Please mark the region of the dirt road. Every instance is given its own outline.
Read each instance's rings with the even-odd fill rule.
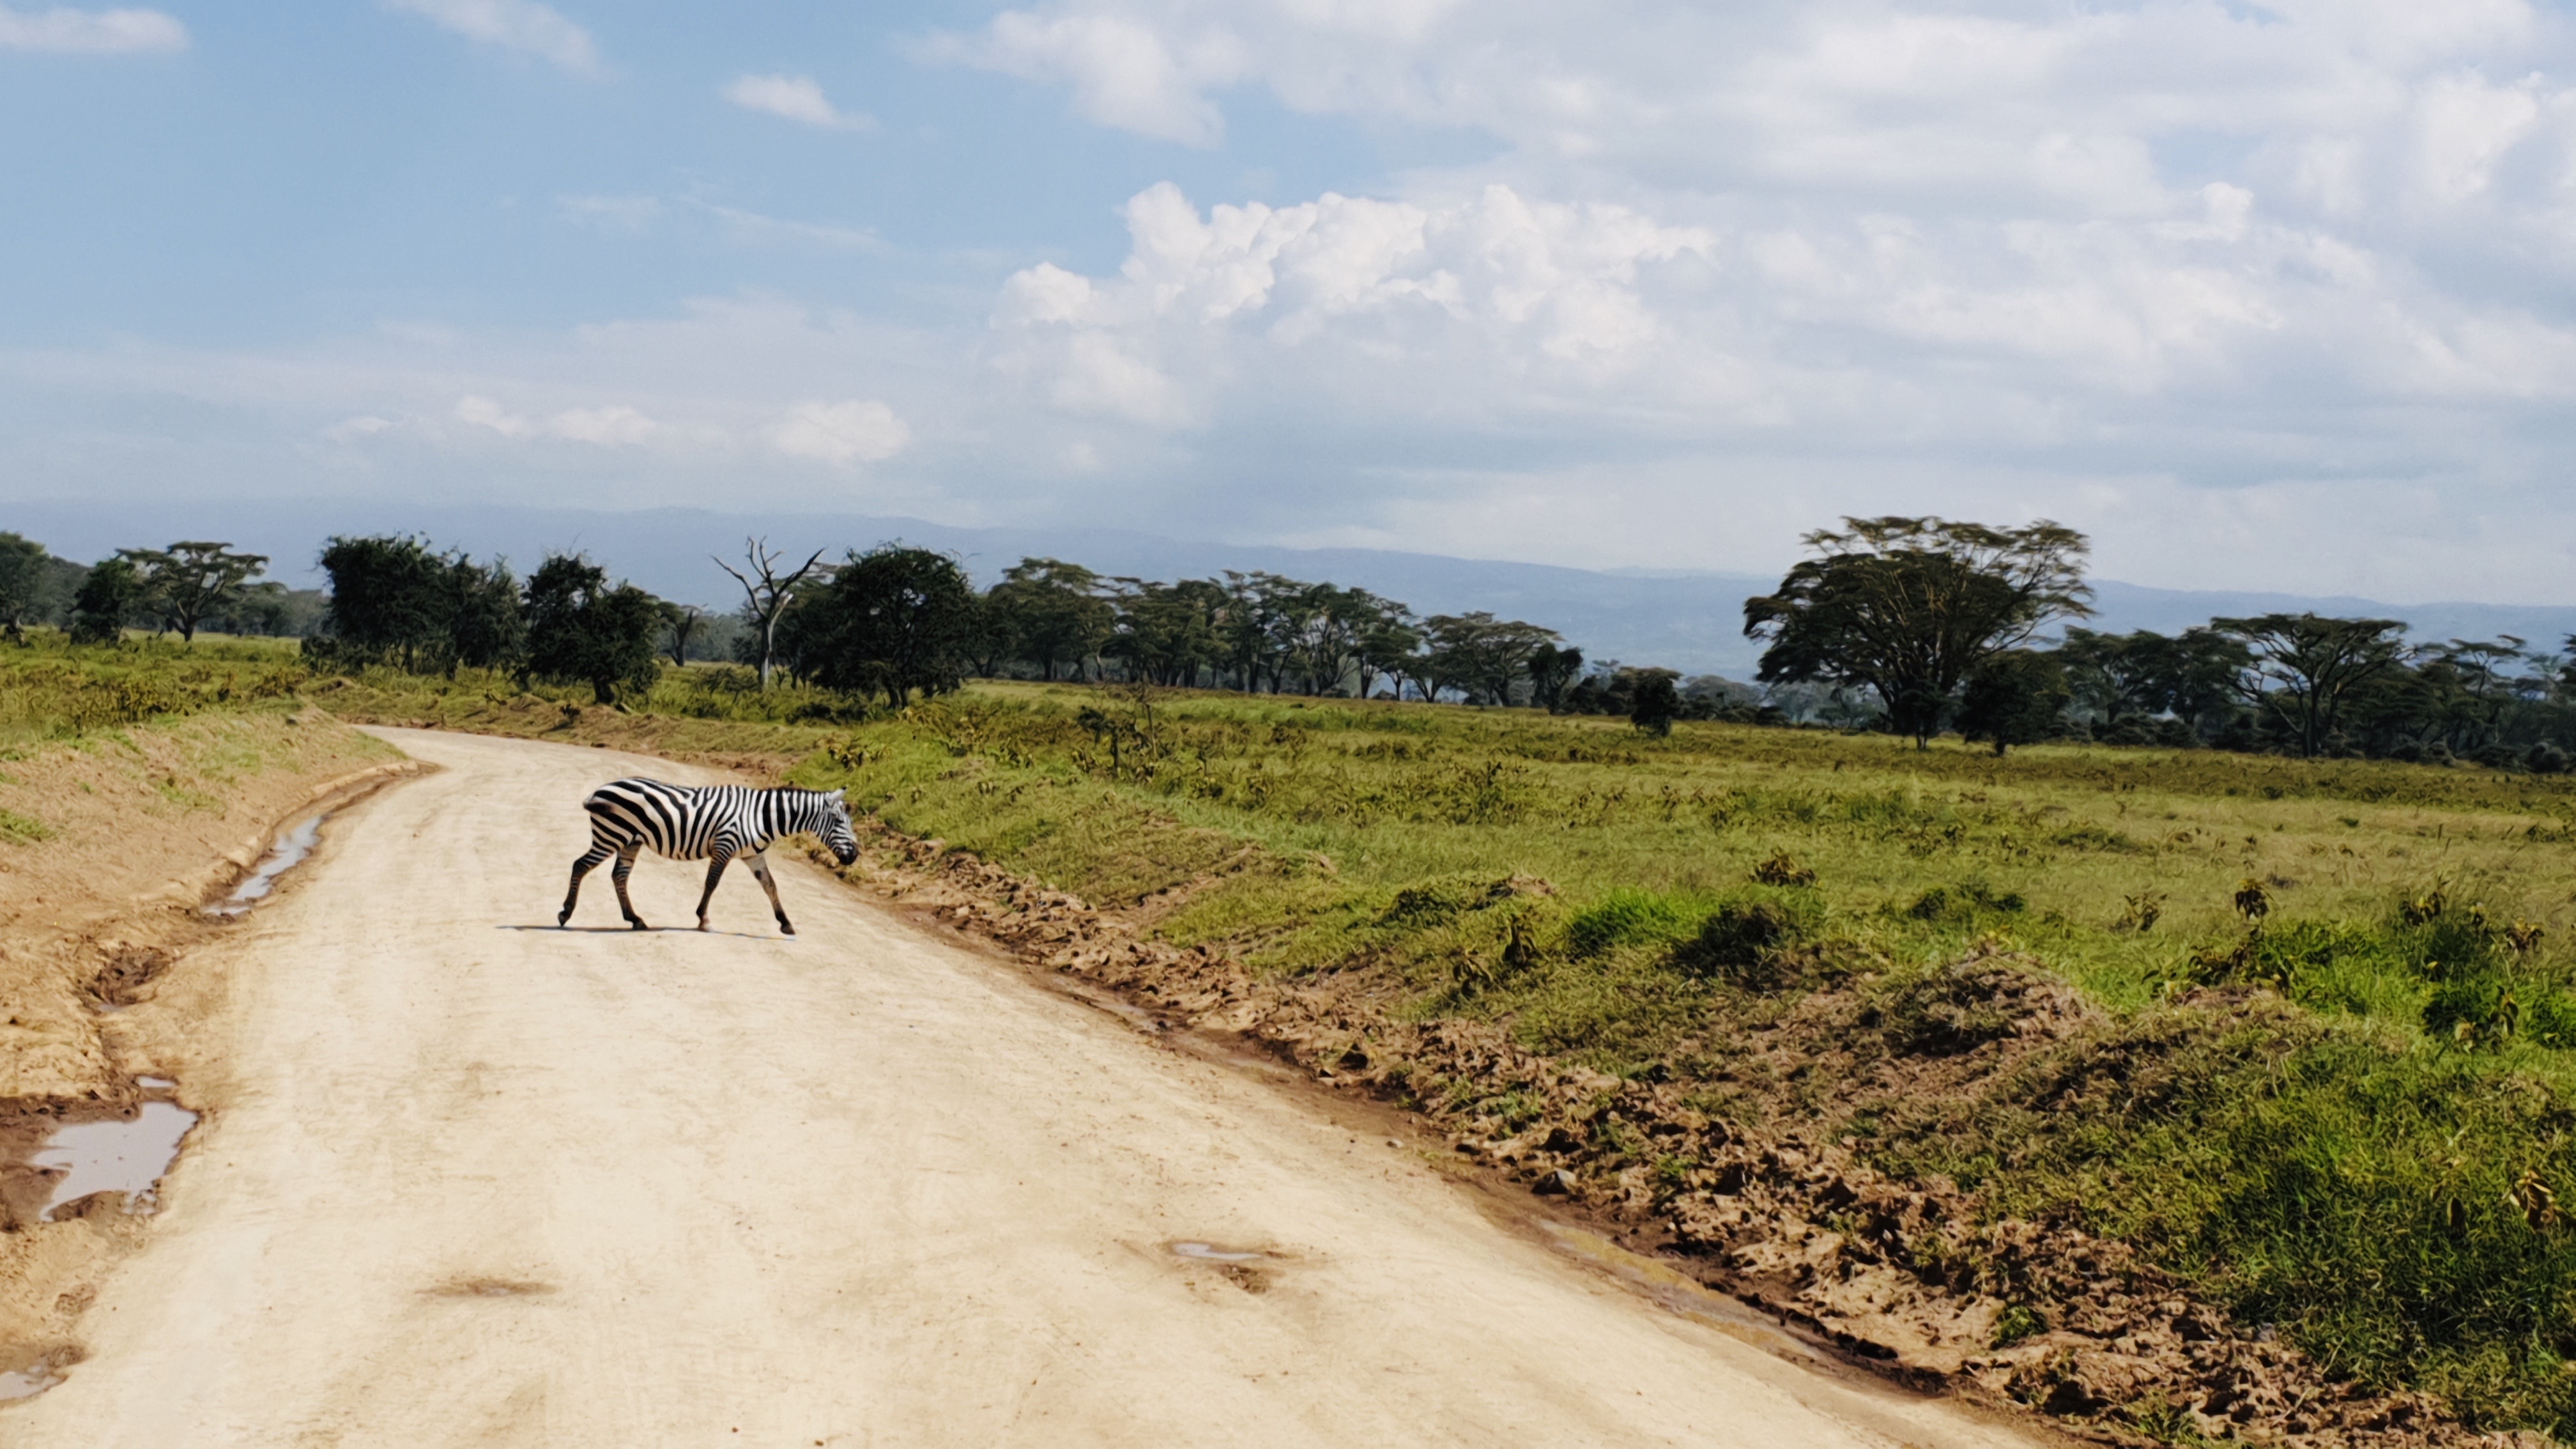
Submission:
[[[56,1389],[0,1412],[0,1442],[23,1449],[198,1446],[1151,1445],[2005,1445],[2031,1442],[1952,1408],[1819,1377],[1652,1306],[1492,1224],[1417,1152],[1351,1134],[1241,1072],[1156,1048],[1113,1018],[1037,987],[1000,962],[929,937],[798,862],[780,872],[799,938],[776,936],[757,886],[738,870],[716,897],[715,932],[619,930],[604,870],[568,932],[550,929],[566,866],[587,840],[578,801],[590,785],[627,771],[686,776],[680,767],[593,750],[398,730],[386,736],[444,771],[394,789],[331,823],[323,852],[275,902],[184,965],[119,1027],[209,1115],[166,1184],[149,1246],[121,1266],[80,1325],[91,1355]],[[638,906],[658,927],[687,925],[699,871],[649,859],[637,871]],[[1183,1241],[1276,1254],[1229,1264],[1175,1253]]]

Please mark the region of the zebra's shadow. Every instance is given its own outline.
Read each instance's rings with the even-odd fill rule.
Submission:
[[[501,924],[493,928],[500,931],[549,933],[626,935],[643,934],[675,934],[776,942],[792,944],[799,938],[773,934],[720,929],[700,931],[693,926],[646,927],[642,933],[627,925],[574,927],[537,924]]]

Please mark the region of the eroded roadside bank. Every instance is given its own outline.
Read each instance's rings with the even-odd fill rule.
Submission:
[[[222,909],[245,884],[278,880],[280,834],[423,767],[323,712],[286,702],[101,731],[21,749],[0,763],[0,911],[0,1396],[39,1391],[79,1355],[76,1323],[113,1261],[141,1244],[148,1223],[149,1187],[203,1107],[187,1083],[152,1076],[119,1034],[119,1013],[154,996],[163,978],[195,948],[243,919]]]

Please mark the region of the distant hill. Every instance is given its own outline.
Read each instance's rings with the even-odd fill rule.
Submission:
[[[776,547],[839,552],[892,539],[955,552],[982,583],[1025,555],[1050,555],[1083,563],[1107,574],[1163,579],[1254,569],[1369,588],[1427,613],[1491,612],[1556,629],[1591,657],[1749,678],[1759,651],[1741,635],[1741,602],[1776,585],[1775,576],[1716,572],[1601,571],[1380,550],[1279,548],[1178,540],[1135,531],[954,527],[898,517],[663,509],[622,512],[337,500],[131,505],[57,500],[0,505],[0,527],[34,537],[62,556],[91,561],[123,546],[210,537],[273,557],[273,574],[301,587],[321,582],[311,563],[327,536],[345,533],[410,532],[481,555],[505,554],[524,571],[548,551],[580,550],[659,596],[721,609],[740,603],[738,589],[708,559],[714,552],[736,561],[745,535],[763,535]],[[2358,598],[2167,590],[2097,579],[2098,629],[2175,631],[2219,616],[2295,610],[2404,619],[2420,639],[2485,638],[2510,633],[2541,647],[2576,633],[2576,609],[2458,602],[2394,604]]]

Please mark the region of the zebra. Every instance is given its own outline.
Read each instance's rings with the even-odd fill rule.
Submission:
[[[708,859],[710,863],[697,913],[698,930],[706,930],[709,901],[730,860],[743,856],[768,896],[783,934],[795,935],[762,852],[782,836],[802,832],[815,834],[845,867],[857,858],[858,848],[843,790],[766,789],[738,786],[688,787],[642,778],[627,778],[599,787],[583,803],[591,821],[592,845],[571,867],[570,888],[558,918],[559,928],[570,921],[584,876],[614,855],[613,879],[623,918],[637,931],[648,928],[628,899],[628,878],[638,854],[648,845],[665,857],[680,860]]]

